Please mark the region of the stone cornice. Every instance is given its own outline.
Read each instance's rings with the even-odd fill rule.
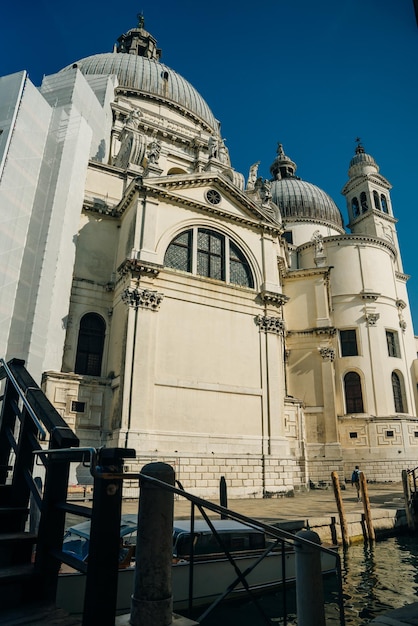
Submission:
[[[289,297],[285,295],[280,293],[264,290],[259,293],[260,299],[265,303],[274,305],[278,306],[282,306],[286,304],[290,299]]]
[[[196,129],[185,124],[165,118],[162,126],[161,121],[161,117],[141,108],[139,118],[137,119],[138,129],[149,135],[156,136],[156,133],[166,141],[169,141],[192,147],[196,145],[196,141],[200,141],[203,148],[207,143],[200,137],[196,137]],[[122,97],[110,105],[118,118],[125,119],[131,110],[131,105],[129,101]]]
[[[243,193],[218,175],[209,174],[205,175],[191,175],[183,181],[177,177],[165,177],[161,180],[154,178],[150,179],[138,177],[131,181],[125,192],[124,196],[114,210],[113,214],[122,215],[133,201],[141,192],[150,197],[158,197],[166,199],[174,203],[218,216],[231,221],[240,223],[250,227],[270,232],[275,236],[279,236],[283,231],[281,225],[270,222],[268,217],[264,216],[260,210],[253,203],[249,201]],[[234,214],[224,210],[217,205],[213,205],[175,194],[169,188],[190,188],[201,187],[207,185],[211,185],[222,189],[232,196],[255,217],[247,217],[243,215]]]
[[[396,279],[402,281],[402,282],[406,282],[410,279],[410,275],[408,275],[404,273],[396,271],[395,270],[395,275]]]
[[[294,270],[287,270],[284,276],[286,279],[286,281],[292,280],[296,280],[308,277],[321,276],[328,278],[332,266],[327,266],[329,267],[313,268],[302,269]]]
[[[287,333],[288,336],[292,336],[314,335],[321,336],[325,335],[331,337],[336,336],[337,329],[332,326],[327,327],[321,327],[305,329],[295,330],[288,330]]]
[[[388,180],[378,173],[374,172],[374,173],[365,174],[356,176],[348,181],[344,186],[341,192],[343,196],[344,195],[349,192],[358,187],[363,185],[365,182],[372,183],[385,188],[386,190],[390,190],[392,187]]]
[[[143,184],[144,188],[148,188],[165,197],[174,198],[179,201],[186,200],[188,203],[193,201],[182,197],[172,193],[172,190],[184,188],[198,188],[208,186],[214,186],[221,189],[233,198],[251,214],[258,221],[267,222],[272,227],[282,232],[283,228],[278,223],[273,223],[270,217],[242,191],[221,175],[208,172],[204,172],[196,174],[191,174],[186,177],[170,176],[151,181],[144,179]],[[199,203],[199,201],[194,201],[200,206],[207,208],[207,204]],[[211,205],[210,208],[221,211],[220,207]],[[164,194],[163,189],[170,190],[172,194]]]
[[[158,103],[180,112],[184,116],[189,118],[203,126],[208,132],[215,130],[208,122],[188,109],[173,101],[160,96],[132,88],[118,87],[115,90],[116,94],[121,94],[128,97],[132,96],[137,97],[140,95],[141,99],[147,99]]]
[[[395,258],[396,256],[396,251],[395,246],[385,239],[377,237],[366,235],[353,234],[345,233],[347,234],[325,237],[322,240],[324,244],[335,242],[346,241],[351,244],[371,244],[388,249]],[[298,253],[300,251],[314,246],[315,242],[308,242],[303,244],[297,248]]]
[[[121,276],[125,275],[130,272],[133,274],[138,274],[141,276],[148,276],[154,278],[158,276],[159,272],[163,269],[162,265],[155,264],[147,262],[139,261],[135,259],[125,259],[122,263],[117,269],[117,271]]]
[[[283,222],[283,230],[290,228],[292,223],[299,223],[299,222],[303,223],[318,224],[323,225],[338,231],[342,234],[346,233],[343,227],[338,227],[334,222],[317,218],[301,216],[302,217],[295,216],[287,217]]]
[[[384,218],[388,222],[395,225],[398,221],[398,219],[387,213],[378,210],[373,208],[374,209],[369,209],[364,213],[355,218],[348,224],[350,228],[353,224],[357,225],[368,218],[371,215],[375,215],[373,216],[380,218]]]

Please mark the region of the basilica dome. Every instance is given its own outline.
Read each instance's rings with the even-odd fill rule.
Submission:
[[[339,229],[343,229],[343,219],[340,211],[330,196],[318,187],[295,176],[296,164],[285,155],[281,144],[279,144],[278,155],[270,169],[274,178],[271,185],[272,200],[279,208],[283,219],[302,221],[306,219],[331,223]]]
[[[84,58],[66,67],[61,72],[77,67],[84,75],[116,75],[119,83],[117,90],[128,95],[139,96],[166,103],[203,123],[209,129],[217,131],[219,125],[206,102],[193,86],[185,79],[173,70],[159,61],[161,51],[156,46],[156,40],[143,27],[143,17],[137,28],[132,29],[120,37],[114,51],[110,53],[98,54]]]

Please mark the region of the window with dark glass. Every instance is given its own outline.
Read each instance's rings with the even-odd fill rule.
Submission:
[[[387,346],[388,350],[388,355],[391,357],[395,357],[400,358],[400,350],[399,346],[398,333],[395,331],[391,331],[387,330],[386,333]]]
[[[187,272],[191,272],[192,259],[191,255],[192,249],[192,230],[189,230],[178,235],[171,243],[167,249],[165,256],[164,264],[169,267]]]
[[[386,198],[384,194],[381,194],[381,201],[382,211],[386,213],[388,213],[388,207]]]
[[[79,332],[76,356],[75,369],[75,373],[93,376],[100,376],[106,327],[103,318],[99,315],[95,313],[88,313],[81,318]]]
[[[225,280],[224,263],[224,257],[225,253],[224,246],[224,237],[215,232],[204,229],[199,229],[197,239],[197,274],[200,275],[221,280]]]
[[[379,199],[379,195],[375,189],[373,192],[374,203],[375,207],[377,210],[381,210],[380,200]]]
[[[346,330],[340,330],[340,335],[341,357],[353,356],[358,356],[357,338],[357,334],[355,329],[348,329]]]
[[[254,282],[250,266],[245,256],[236,244],[229,238],[213,230],[201,228],[195,228],[182,233],[173,240],[168,247],[165,255],[164,264],[169,267],[206,277],[224,281],[228,283],[253,288]]]
[[[344,386],[346,405],[346,413],[364,413],[361,383],[360,375],[355,372],[348,372],[344,378]]]
[[[293,232],[291,231],[285,231],[282,236],[287,243],[292,244],[293,244]]]
[[[362,213],[366,212],[368,210],[368,206],[367,197],[365,192],[361,192],[360,197],[360,201]]]
[[[229,250],[230,270],[230,282],[237,285],[253,287],[250,268],[246,259],[240,250],[231,240],[229,243],[230,252]]]
[[[402,375],[396,372],[392,372],[391,378],[392,380],[392,386],[393,396],[394,400],[395,412],[399,413],[403,413],[407,412],[406,407],[406,403],[403,382]]]
[[[352,200],[352,207],[353,217],[358,217],[360,214],[359,203],[357,197],[354,197]]]

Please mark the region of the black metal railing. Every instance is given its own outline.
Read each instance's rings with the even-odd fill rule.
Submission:
[[[107,471],[103,458],[104,449],[98,451],[93,448],[80,448],[78,452],[82,454],[83,462],[87,463],[89,458],[90,471],[94,479],[92,518],[90,537],[90,549],[86,566],[60,550],[55,550],[55,556],[61,561],[90,576],[93,583],[91,589],[86,584],[84,616],[89,614],[90,608],[97,614],[96,601],[93,595],[98,592],[97,600],[103,604],[103,589],[108,588],[110,564],[113,561],[113,574],[117,576],[118,565],[119,535],[115,530],[120,521],[120,511],[111,524],[108,514],[106,527],[98,521],[103,519],[103,504],[101,505],[102,511],[98,512],[98,506],[107,500],[109,484],[120,484],[124,480],[148,481],[160,489],[171,492],[179,498],[184,498],[190,502],[191,535],[194,535],[194,524],[197,510],[210,528],[220,547],[219,553],[228,559],[235,571],[236,577],[217,599],[204,610],[196,619],[200,624],[215,610],[217,606],[241,584],[247,596],[255,605],[265,623],[272,624],[247,581],[250,574],[273,550],[281,551],[282,585],[282,602],[283,626],[288,625],[288,591],[294,584],[294,575],[288,574],[286,555],[298,544],[304,544],[329,555],[335,560],[335,577],[337,585],[337,601],[340,626],[345,625],[343,597],[341,560],[339,555],[335,550],[311,542],[284,530],[259,521],[212,502],[205,500],[185,491],[183,487],[176,487],[144,474],[122,472],[121,462],[113,464],[111,471]],[[207,512],[218,514],[221,518],[240,522],[255,530],[263,531],[272,542],[253,564],[244,571],[240,570],[238,561],[225,544]],[[189,556],[189,588],[188,615],[193,611],[193,584],[195,561],[193,542],[191,542],[191,552]],[[40,454],[56,457],[63,455],[71,455],[74,451],[70,450],[50,450]],[[110,624],[108,609],[103,609],[103,625]],[[78,507],[69,503],[65,506],[67,511],[76,512]],[[96,546],[95,540],[98,533],[102,535]],[[125,449],[117,449],[116,454],[125,453]],[[115,454],[115,450],[109,449],[107,454]],[[97,490],[101,491],[101,496],[97,498]],[[97,527],[94,523],[95,515],[97,520]],[[113,592],[108,589],[109,598]],[[102,560],[97,561],[99,554]],[[83,623],[88,624],[87,618]],[[119,464],[120,471],[116,471]]]
[[[94,623],[110,626],[114,624],[119,562],[119,531],[121,519],[123,480],[151,481],[158,487],[190,502],[190,515],[192,530],[197,511],[212,529],[222,551],[235,569],[236,578],[222,594],[197,619],[202,622],[240,583],[259,611],[265,623],[271,623],[247,582],[248,576],[276,545],[282,552],[283,626],[288,624],[287,591],[290,581],[286,566],[286,550],[298,544],[305,544],[319,551],[332,554],[336,564],[335,570],[338,592],[339,622],[341,626],[345,624],[342,586],[341,561],[338,553],[289,533],[188,493],[184,489],[169,485],[144,474],[123,472],[124,458],[135,458],[135,449],[80,448],[78,439],[26,371],[23,361],[14,360],[7,363],[0,359],[0,379],[6,379],[0,422],[0,486],[6,489],[0,492],[0,506],[7,496],[7,503],[26,508],[31,498],[40,512],[38,538],[34,568],[34,591],[39,600],[55,602],[60,566],[64,563],[86,574],[83,620],[84,626]],[[272,544],[249,569],[242,572],[234,556],[223,543],[207,512],[240,522],[263,532],[272,539]],[[62,547],[65,525],[65,517],[68,513],[91,519],[90,541],[87,565],[63,552]],[[68,485],[71,463],[82,463],[88,466],[94,482],[92,508],[68,501]],[[193,609],[193,582],[195,559],[192,549],[189,568],[189,610]],[[35,459],[44,469],[43,490],[39,490],[34,474]],[[19,523],[19,530],[24,530],[27,520],[27,510]]]

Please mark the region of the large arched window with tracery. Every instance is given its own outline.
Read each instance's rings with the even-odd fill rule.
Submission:
[[[393,396],[394,400],[395,412],[400,413],[407,413],[407,405],[406,401],[404,384],[402,374],[398,372],[393,371],[391,377]]]
[[[363,413],[364,411],[362,392],[361,379],[358,373],[350,370],[344,377],[344,387],[346,407],[346,414],[359,413]]]
[[[95,313],[88,313],[81,318],[78,339],[75,366],[75,373],[93,376],[101,376],[101,371],[102,361],[106,326],[105,322],[101,316]]]
[[[165,254],[164,265],[171,268],[245,287],[254,288],[254,281],[250,266],[244,254],[236,244],[227,236],[211,229],[195,227],[180,234],[169,244]]]

